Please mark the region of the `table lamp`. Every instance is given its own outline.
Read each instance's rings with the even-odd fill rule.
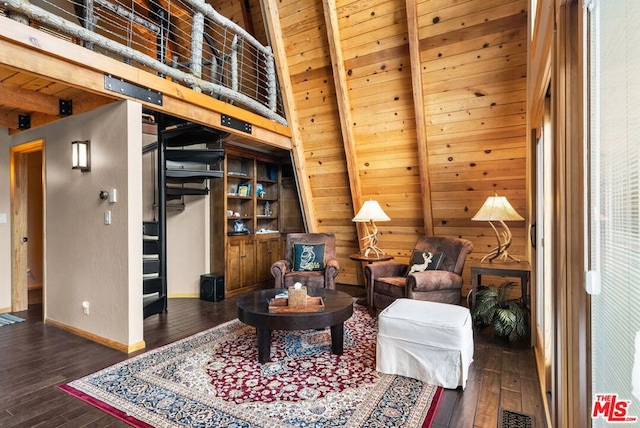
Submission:
[[[510,259],[519,263],[519,260],[509,255],[507,250],[511,244],[512,238],[512,234],[504,221],[524,221],[523,217],[519,215],[504,196],[500,196],[496,195],[488,197],[480,209],[471,220],[478,221],[488,221],[496,234],[497,246],[481,259],[481,263],[488,259],[491,263],[494,259],[499,258],[503,261]],[[501,237],[492,221],[498,221],[504,230]]]
[[[378,230],[375,221],[391,221],[390,217],[384,212],[378,202],[373,200],[363,202],[364,203],[356,215],[352,220],[354,222],[364,222],[366,235],[362,239],[365,243],[365,247],[361,250],[361,254],[365,257],[369,257],[370,252],[374,252],[378,258],[386,253],[377,247],[377,238]]]

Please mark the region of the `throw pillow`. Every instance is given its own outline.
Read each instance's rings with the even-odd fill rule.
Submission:
[[[308,243],[294,243],[293,248],[293,253],[294,257],[293,264],[293,271],[315,271],[324,269],[324,260],[325,244],[323,243],[314,244]]]
[[[414,251],[411,259],[409,264],[409,268],[407,272],[407,275],[414,272],[419,272],[427,270],[438,270],[440,267],[444,258],[444,253],[434,253],[430,252]]]

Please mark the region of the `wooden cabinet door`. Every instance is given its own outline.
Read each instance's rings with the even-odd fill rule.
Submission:
[[[225,287],[227,294],[241,288],[241,273],[243,264],[242,251],[242,241],[236,240],[229,240],[227,247],[227,252],[226,257],[227,261],[226,266],[226,270]]]
[[[241,279],[242,283],[241,287],[253,286],[257,281],[256,256],[256,243],[253,238],[242,242],[243,244],[241,258]]]
[[[258,282],[262,283],[273,282],[273,277],[270,271],[271,265],[278,260],[280,260],[280,237],[271,237],[263,239],[259,238],[257,242],[257,276]]]

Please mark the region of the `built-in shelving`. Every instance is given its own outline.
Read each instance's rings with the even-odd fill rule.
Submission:
[[[270,269],[271,263],[277,260],[281,253],[280,215],[280,189],[281,171],[279,159],[249,151],[228,149],[227,147],[223,179],[215,182],[212,186],[211,210],[212,214],[212,269],[225,272],[225,295],[229,297],[240,294],[268,285],[272,280]]]

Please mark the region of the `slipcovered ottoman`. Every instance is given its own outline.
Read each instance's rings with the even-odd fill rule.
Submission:
[[[378,321],[376,368],[379,372],[409,377],[446,388],[454,389],[460,386],[464,389],[468,376],[469,365],[473,360],[474,345],[473,340],[472,319],[468,308],[450,304],[401,298],[396,300],[379,314]]]

